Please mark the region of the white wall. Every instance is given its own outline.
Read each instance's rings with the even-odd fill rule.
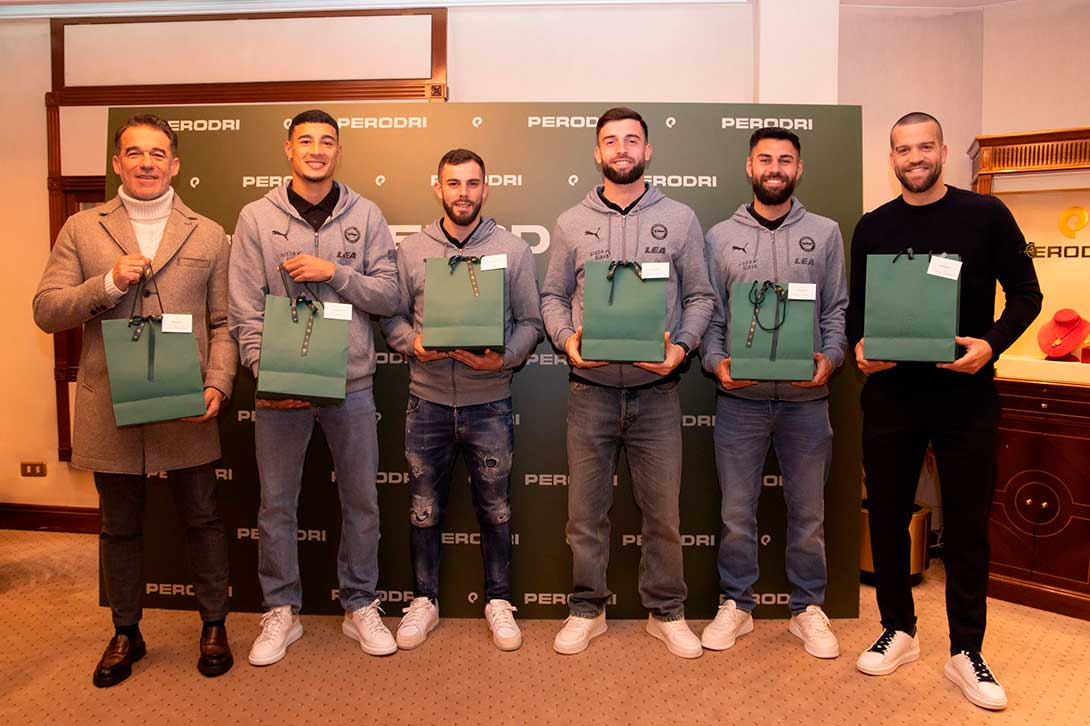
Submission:
[[[1090,3],[1085,0],[1032,0],[987,8],[983,14],[983,94],[982,133],[988,134],[1082,126],[1090,125],[1090,87],[1087,80],[1087,70],[1090,65]]]
[[[840,23],[840,103],[863,105],[863,126],[864,210],[871,210],[900,193],[900,187],[888,164],[890,126],[901,116],[911,111],[926,111],[941,121],[949,151],[946,175],[947,183],[967,188],[971,178],[971,163],[966,152],[974,137],[979,135],[982,103],[981,74],[982,17],[979,11],[952,13],[852,7],[842,7]]]

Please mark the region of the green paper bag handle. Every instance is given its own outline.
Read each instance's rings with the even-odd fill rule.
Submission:
[[[296,324],[299,322],[297,308],[301,303],[310,309],[300,353],[301,357],[305,357],[308,352],[311,336],[318,311],[318,307],[322,304],[314,290],[305,282],[301,284],[305,290],[310,293],[313,299],[309,298],[303,293],[298,294],[292,299],[288,278],[282,264],[277,266],[284,285],[286,294],[289,300],[292,322]]]
[[[620,260],[612,260],[609,265],[606,276],[610,283],[610,292],[608,302],[609,305],[613,305],[615,281],[615,274],[618,268],[623,267],[630,267],[642,280],[642,268],[640,263],[636,261]]]
[[[153,270],[149,267],[148,271],[141,277],[135,292],[129,318],[128,326],[135,328],[131,337],[131,342],[136,342],[140,339],[146,324],[153,321],[162,320],[162,315],[136,315],[136,304],[141,300],[143,291],[154,274]],[[153,326],[149,326],[147,369],[147,381],[154,381],[155,336]],[[162,313],[164,308],[157,284],[155,282],[154,289]],[[141,313],[143,307],[141,302]]]
[[[458,264],[465,261],[472,290],[475,297],[480,297],[479,286],[474,267],[474,263],[480,264],[481,258],[477,256],[470,256],[456,255],[448,259],[448,264],[450,268],[450,273],[454,274]]]
[[[765,281],[761,283],[755,280],[752,284],[748,297],[749,301],[753,306],[753,315],[747,337],[746,348],[752,347],[753,340],[757,326],[767,332],[773,332],[769,360],[776,361],[778,338],[778,331],[786,321],[787,313],[787,290],[781,286],[771,281]],[[773,293],[775,300],[774,314],[772,327],[766,327],[760,320],[760,309],[769,292]]]

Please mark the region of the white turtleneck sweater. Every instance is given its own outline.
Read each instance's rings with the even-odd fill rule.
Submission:
[[[122,186],[118,193],[127,213],[142,254],[149,259],[154,259],[164,232],[168,219],[173,208],[174,191],[171,187],[160,197],[150,200],[141,200],[129,196]],[[105,291],[115,304],[125,293],[115,286],[111,269],[104,275]]]

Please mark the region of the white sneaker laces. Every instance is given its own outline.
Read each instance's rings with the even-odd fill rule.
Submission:
[[[516,627],[512,613],[518,610],[506,601],[494,601],[491,605],[492,625],[493,629],[506,628],[516,629]]]
[[[423,623],[427,616],[427,612],[431,603],[425,598],[417,598],[412,601],[409,607],[403,609],[404,616],[399,626],[399,629],[403,627],[416,627],[421,630],[424,630]]]
[[[290,610],[277,608],[266,612],[262,617],[260,623],[262,631],[258,638],[258,642],[265,641],[273,641],[279,639],[281,630],[290,620]]]
[[[371,634],[379,634],[387,632],[385,627],[381,620],[380,613],[384,613],[379,604],[379,600],[375,600],[372,604],[359,609],[354,613]]]
[[[808,634],[812,636],[817,635],[823,635],[831,633],[829,626],[829,619],[822,610],[808,610],[796,616],[797,621]]]

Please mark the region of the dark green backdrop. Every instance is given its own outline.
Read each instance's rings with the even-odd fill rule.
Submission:
[[[337,178],[380,205],[397,240],[442,215],[430,187],[438,158],[451,147],[469,147],[484,157],[492,186],[485,212],[534,246],[541,277],[547,264],[550,229],[559,213],[578,202],[600,179],[593,158],[595,116],[613,103],[371,104],[324,104],[339,121],[344,152]],[[797,193],[811,211],[836,219],[847,237],[861,213],[861,113],[859,107],[782,105],[654,103],[636,106],[647,120],[654,153],[646,174],[664,193],[692,207],[706,230],[753,196],[743,173],[749,137],[756,125],[789,125],[801,136],[806,172]],[[570,552],[563,539],[566,510],[565,408],[567,365],[547,341],[515,377],[516,447],[512,483],[515,604],[524,618],[562,618],[570,584]],[[314,104],[110,109],[110,132],[133,112],[153,112],[177,124],[182,168],[173,185],[188,205],[233,230],[239,210],[291,174],[283,150],[287,119]],[[682,512],[689,617],[710,618],[719,602],[715,556],[721,527],[711,436],[715,403],[714,382],[692,361],[682,380],[684,458]],[[378,485],[382,510],[380,595],[392,615],[413,596],[408,549],[409,490],[402,444],[408,368],[398,354],[381,352],[375,386],[381,459]],[[834,618],[858,615],[860,453],[856,382],[842,371],[834,378],[831,414],[836,435],[832,473],[826,491],[826,535],[830,576],[825,610]],[[253,380],[243,373],[221,425],[224,447],[220,501],[230,541],[232,605],[237,610],[260,610],[261,596],[256,575],[258,482],[253,454]],[[315,434],[308,457],[299,509],[300,559],[306,612],[338,612],[335,565],[340,517],[330,458],[320,433]],[[145,602],[151,607],[194,608],[182,537],[161,477],[150,477]],[[454,490],[445,525],[441,594],[444,616],[481,616],[482,575],[475,520],[466,485]],[[759,509],[761,546],[757,617],[786,617],[789,588],[784,569],[784,502],[776,463],[770,455]],[[616,594],[611,617],[645,617],[637,592],[639,514],[631,497],[627,468],[622,464],[617,484],[609,583]],[[108,197],[116,191],[118,179],[108,170]]]

